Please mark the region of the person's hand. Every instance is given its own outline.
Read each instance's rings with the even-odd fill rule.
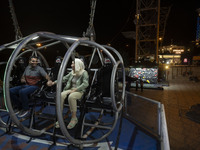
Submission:
[[[70,94],[77,91],[75,90],[77,89],[74,89],[70,91]]]
[[[54,85],[54,81],[53,83],[50,79],[47,83],[47,86],[51,86]]]
[[[26,83],[26,80],[23,78],[21,78],[21,83]]]

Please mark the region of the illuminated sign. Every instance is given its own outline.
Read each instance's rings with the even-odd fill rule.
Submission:
[[[184,52],[184,49],[173,49],[173,52],[176,54],[180,54]]]
[[[183,62],[186,63],[188,62],[187,58],[184,58]]]

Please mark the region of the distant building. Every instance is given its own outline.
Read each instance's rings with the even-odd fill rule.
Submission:
[[[200,56],[193,56],[192,62],[193,60],[192,64],[195,65],[200,65]]]
[[[170,45],[168,46],[162,46],[159,51],[159,63],[166,64],[181,64],[181,53],[182,55],[185,51],[185,47],[184,46]]]

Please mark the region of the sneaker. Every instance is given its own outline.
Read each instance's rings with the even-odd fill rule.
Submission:
[[[29,111],[30,110],[21,110],[18,115],[18,117],[23,117],[27,115]]]
[[[14,110],[15,115],[19,114],[20,110],[17,108],[13,109],[13,112]]]

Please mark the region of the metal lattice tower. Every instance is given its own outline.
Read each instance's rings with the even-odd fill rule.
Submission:
[[[157,63],[158,61],[158,56],[159,36],[160,13],[160,0],[137,0],[136,7],[136,42],[135,55],[135,59],[136,61],[147,56],[153,56],[155,59]]]
[[[18,24],[17,18],[15,13],[14,6],[12,2],[12,0],[9,0],[9,4],[11,16],[12,18],[15,31],[15,40],[22,38],[23,36],[20,30],[20,28]]]
[[[168,17],[171,9],[171,5],[170,7],[161,7],[160,10],[160,18],[159,33],[159,47],[162,47],[162,43],[164,39],[165,35],[165,30],[167,22]]]

